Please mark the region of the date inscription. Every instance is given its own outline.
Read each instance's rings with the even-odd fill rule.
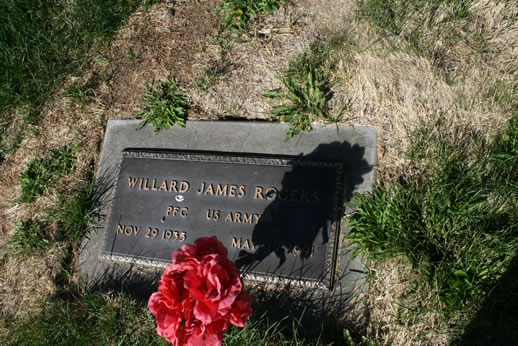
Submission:
[[[186,240],[187,232],[178,231],[166,229],[161,230],[157,228],[151,227],[145,227],[145,231],[145,238],[169,240],[182,242]],[[133,236],[137,237],[142,229],[144,229],[144,227],[138,226],[129,225],[125,225],[117,224],[117,234],[129,236]]]

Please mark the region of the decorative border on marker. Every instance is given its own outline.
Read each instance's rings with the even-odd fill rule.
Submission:
[[[191,152],[171,150],[165,151],[158,151],[139,149],[126,149],[121,152],[121,156],[117,166],[117,181],[114,187],[113,196],[116,196],[122,164],[124,158],[136,158],[166,160],[231,163],[242,164],[275,166],[324,167],[336,169],[335,192],[331,217],[333,221],[329,221],[329,242],[325,256],[324,277],[320,280],[305,278],[294,279],[280,275],[249,272],[244,275],[246,279],[254,282],[280,284],[290,283],[302,287],[313,287],[323,289],[332,289],[335,279],[337,260],[337,252],[338,238],[340,231],[340,222],[339,215],[341,208],[340,203],[343,191],[343,167],[344,163],[305,159],[298,156],[284,156],[280,158],[267,157],[272,155],[250,155],[216,152]],[[106,223],[102,249],[99,257],[104,260],[129,264],[133,264],[150,267],[162,268],[171,263],[153,258],[148,258],[124,254],[118,254],[110,253],[105,250],[108,233],[108,227],[111,223],[114,207],[114,202],[112,202],[110,213]]]
[[[342,162],[335,162],[312,160],[297,156],[289,156],[277,155],[281,157],[273,158],[263,155],[248,155],[216,152],[218,153],[207,152],[199,153],[191,153],[183,151],[158,152],[150,150],[146,151],[127,149],[121,152],[121,158],[118,168],[120,172],[120,163],[124,157],[173,160],[208,162],[214,162],[259,165],[278,166],[307,166],[337,168],[340,169],[344,166]],[[271,157],[276,155],[267,155]]]
[[[264,284],[281,285],[291,284],[297,287],[310,288],[322,289],[323,290],[330,289],[331,286],[327,285],[323,280],[308,279],[304,278],[293,278],[286,276],[275,274],[266,274],[250,272],[248,273],[243,273],[243,278],[248,281]]]
[[[100,257],[101,259],[106,260],[124,263],[141,265],[150,267],[163,268],[167,265],[173,262],[168,262],[155,259],[148,258],[128,255],[126,254],[107,254],[103,251]]]

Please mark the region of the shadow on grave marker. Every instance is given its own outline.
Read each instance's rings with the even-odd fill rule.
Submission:
[[[282,180],[282,188],[276,193],[276,197],[266,208],[261,219],[252,232],[252,241],[256,251],[241,250],[235,262],[243,272],[251,273],[273,254],[278,258],[277,265],[271,267],[274,272],[282,268],[286,263],[288,256],[297,256],[302,263],[293,271],[278,273],[282,276],[304,279],[309,278],[319,281],[325,280],[325,276],[334,276],[334,268],[327,268],[332,272],[318,273],[319,268],[311,267],[310,259],[314,254],[315,246],[324,245],[336,248],[340,235],[338,227],[343,214],[343,206],[345,201],[349,201],[355,188],[363,182],[363,175],[367,173],[372,169],[364,158],[365,149],[357,145],[351,146],[347,141],[319,145],[312,153],[298,156],[297,160],[327,160],[336,152],[342,153],[345,175],[337,177],[330,175],[329,179],[340,179],[338,183],[330,186],[340,190],[337,210],[332,210],[334,204],[329,201],[315,200],[316,203],[305,205],[290,203],[289,196],[303,185],[310,190],[315,190],[330,182],[310,181],[304,180],[305,169],[295,165],[292,171],[285,174]],[[333,191],[319,191],[324,193],[319,197],[333,196]],[[326,258],[328,263],[335,263],[334,259]],[[332,255],[336,255],[336,251],[332,251]]]

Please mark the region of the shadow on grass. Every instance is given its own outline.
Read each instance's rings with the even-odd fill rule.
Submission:
[[[348,344],[344,338],[344,329],[348,330],[356,341],[360,341],[366,331],[365,316],[357,304],[353,302],[354,295],[349,291],[336,290],[331,292],[316,289],[312,290],[305,290],[289,285],[280,287],[256,286],[251,289],[251,293],[254,298],[254,316],[264,316],[271,321],[280,321],[281,326],[288,337],[296,336],[307,340],[317,341],[322,344],[331,344],[335,345]]]
[[[12,325],[2,342],[3,345],[126,345],[166,345],[166,341],[157,335],[155,321],[148,312],[146,304],[119,293],[102,293],[79,289],[75,287],[67,292],[61,292],[42,305],[40,313],[30,315],[24,320]]]
[[[510,265],[508,270],[485,300],[481,308],[476,315],[468,325],[464,334],[455,341],[455,344],[462,345],[509,345],[516,344],[518,337],[518,257],[515,257]]]

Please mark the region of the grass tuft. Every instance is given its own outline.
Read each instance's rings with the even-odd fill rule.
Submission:
[[[10,241],[10,243],[22,257],[30,257],[42,253],[43,251],[51,246],[51,240],[46,231],[47,225],[48,223],[32,219],[28,219],[19,226]]]
[[[59,240],[64,241],[70,245],[78,245],[93,225],[94,217],[98,211],[101,196],[94,190],[94,183],[88,178],[83,184],[71,192],[71,196],[63,195],[59,195],[59,206],[49,213],[49,219],[57,224],[59,231]]]
[[[225,61],[224,53],[221,59],[209,62],[209,65],[202,69],[197,75],[195,83],[196,88],[204,92],[208,91],[212,87],[218,82],[225,73],[229,71],[231,67],[231,62]]]
[[[20,175],[21,192],[20,201],[25,202],[33,202],[38,197],[42,195],[46,189],[56,181],[59,177],[70,174],[74,171],[74,167],[76,160],[76,149],[70,146],[63,146],[44,158],[31,160],[24,172]]]
[[[395,35],[399,35],[409,20],[419,12],[428,12],[429,17],[433,18],[440,6],[447,6],[450,8],[449,15],[449,20],[461,19],[469,16],[469,10],[470,0],[403,0],[359,0],[358,4],[361,14],[365,16],[375,25]]]
[[[138,113],[144,118],[143,122],[139,125],[139,129],[150,123],[154,126],[154,134],[158,134],[161,130],[165,130],[176,124],[181,127],[185,127],[187,118],[187,112],[189,108],[188,96],[179,90],[179,85],[174,78],[173,78],[157,85],[156,89],[150,84],[147,85],[148,90],[144,97],[145,108]]]
[[[94,86],[91,82],[93,81],[89,81],[84,84],[77,82],[72,83],[65,91],[65,96],[67,97],[77,105],[80,107],[84,107],[92,100],[94,96],[93,89]]]
[[[518,256],[518,154],[518,117],[509,121],[506,131],[489,144],[473,135],[468,138],[443,134],[450,129],[440,122],[431,127],[421,130],[414,135],[410,156],[426,168],[422,174],[415,176],[401,176],[398,183],[376,186],[372,195],[360,195],[356,197],[357,213],[350,218],[349,225],[355,230],[348,235],[348,240],[358,246],[358,251],[377,260],[404,255],[410,259],[414,267],[435,290],[447,312],[458,313],[473,311],[492,290],[505,272],[514,257]]]

